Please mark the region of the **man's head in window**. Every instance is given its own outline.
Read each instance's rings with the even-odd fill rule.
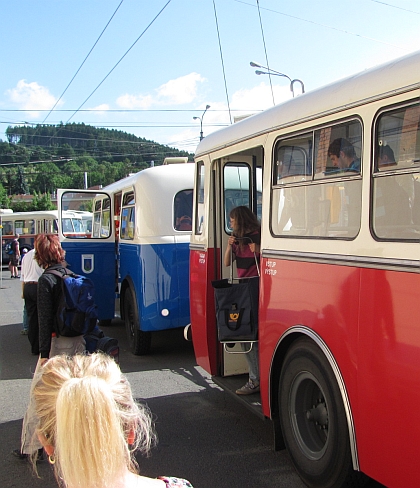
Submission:
[[[377,164],[378,162],[378,169],[383,169],[390,166],[395,165],[396,165],[394,152],[393,152],[392,148],[388,145],[383,145],[385,146],[379,146]]]
[[[356,153],[353,145],[347,139],[343,138],[336,138],[330,145],[328,149],[328,155],[334,167],[341,170],[346,171],[351,171],[351,170],[359,172],[360,170],[360,161],[356,157]]]

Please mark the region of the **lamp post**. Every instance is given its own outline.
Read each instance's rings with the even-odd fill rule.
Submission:
[[[201,117],[198,116],[194,116],[193,119],[196,120],[200,120],[200,141],[204,138],[203,133],[203,119],[206,112],[210,107],[210,105],[206,105],[206,107]]]
[[[263,74],[279,76],[287,78],[290,82],[290,89],[293,95],[293,97],[295,96],[294,89],[294,83],[296,82],[300,83],[302,91],[302,93],[305,93],[304,87],[304,83],[299,79],[294,79],[292,80],[288,75],[279,72],[270,68],[259,65],[253,62],[249,62],[251,67],[263,68],[264,69],[268,71],[265,71],[257,70],[254,72],[258,75],[263,75]]]

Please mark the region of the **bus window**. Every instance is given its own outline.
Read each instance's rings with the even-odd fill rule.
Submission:
[[[193,189],[188,190],[183,190],[179,192],[175,195],[174,202],[174,210],[173,221],[174,229],[178,231],[192,231],[192,211]]]
[[[122,202],[121,218],[120,233],[120,238],[123,240],[133,240],[134,238],[135,209],[135,196],[133,190],[124,194]]]
[[[196,190],[198,198],[196,200],[197,204],[196,213],[195,232],[197,235],[202,234],[203,230],[205,210],[204,199],[204,193],[205,171],[204,162],[199,162],[197,165],[197,177]]]
[[[418,190],[420,161],[420,104],[417,103],[408,107],[400,108],[382,113],[379,117],[376,124],[375,149],[373,168],[373,232],[379,239],[419,240],[420,222],[416,221],[419,210],[419,201],[420,195]]]
[[[317,130],[311,133],[278,141],[275,150],[275,161],[273,167],[273,199],[272,228],[275,235],[284,236],[354,238],[359,233],[361,213],[361,190],[360,167],[361,145],[361,123],[357,120],[352,120]],[[334,151],[336,167],[329,155],[330,151]],[[314,174],[312,178],[312,161],[314,161]],[[338,143],[338,155],[335,154]],[[337,180],[325,180],[333,177]],[[314,156],[312,160],[312,147]]]
[[[328,127],[315,131],[314,138],[314,156],[315,170],[314,179],[321,179],[326,177],[345,176],[353,176],[360,173],[361,161],[362,136],[360,121],[356,120],[351,120],[343,123]],[[335,167],[329,154],[329,152],[335,154],[341,162]]]
[[[281,141],[276,148],[276,159],[274,175],[274,184],[287,183],[298,181],[304,181],[310,179],[312,174],[312,142],[313,138],[312,133],[294,139]]]
[[[72,223],[70,218],[63,218],[62,221],[62,230],[63,234],[73,234],[73,230]]]
[[[102,205],[102,217],[101,230],[100,237],[105,238],[109,237],[111,233],[111,225],[110,204],[110,199],[108,198],[104,198]]]
[[[34,220],[16,220],[15,223],[15,233],[19,234],[19,235],[23,236],[27,234],[34,234],[35,232],[35,227]]]
[[[231,233],[230,222],[229,216],[232,209],[239,206],[244,206],[251,208],[250,182],[251,178],[250,173],[251,169],[248,165],[239,163],[233,163],[224,165],[223,178],[223,193],[225,214],[224,217],[225,224],[224,225],[226,233]]]

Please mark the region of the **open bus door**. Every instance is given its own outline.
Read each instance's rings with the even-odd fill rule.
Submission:
[[[261,167],[257,167],[257,158],[253,156],[238,155],[233,157],[222,159],[215,163],[214,168],[216,178],[214,182],[215,200],[215,245],[218,249],[214,256],[217,256],[216,271],[217,276],[221,278],[229,278],[229,268],[224,266],[223,261],[228,239],[232,232],[229,215],[232,209],[239,206],[245,206],[249,208],[261,219],[261,197],[262,175]],[[226,347],[219,346],[218,350],[220,355],[218,360],[220,376],[225,377],[248,373],[246,358],[239,343]],[[237,272],[234,264],[233,276],[237,276]]]
[[[239,344],[227,352],[218,340],[214,304],[214,292],[211,281],[229,277],[229,271],[223,264],[224,253],[231,230],[229,226],[229,213],[232,208],[241,205],[249,206],[261,219],[261,199],[263,150],[258,146],[247,154],[239,153],[226,158],[198,160],[195,197],[194,231],[191,238],[190,251],[190,300],[192,337],[197,362],[216,379],[224,377],[235,377],[240,380],[239,375],[246,373],[247,363]]]
[[[58,215],[59,235],[62,247],[66,252],[66,261],[73,272],[87,276],[94,282],[96,293],[96,300],[98,307],[98,317],[103,326],[115,317],[115,302],[117,285],[116,248],[116,243],[114,219],[114,203],[109,195],[103,191],[60,189],[58,193]],[[82,232],[75,233],[67,230],[64,224],[65,212],[69,210],[85,212],[85,227]],[[86,212],[91,212],[91,222],[86,217]]]

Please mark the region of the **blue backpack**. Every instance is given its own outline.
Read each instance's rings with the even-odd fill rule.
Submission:
[[[97,308],[94,297],[95,291],[93,282],[87,277],[73,273],[65,268],[60,271],[53,269],[46,269],[44,273],[55,275],[61,279],[62,289],[56,314],[56,321],[58,330],[56,332],[58,336],[74,337],[75,336],[89,334],[95,327],[98,319]]]

